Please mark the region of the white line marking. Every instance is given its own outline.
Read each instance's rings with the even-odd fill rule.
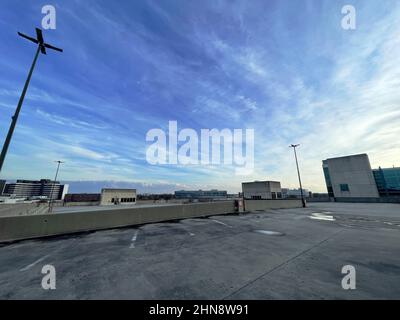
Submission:
[[[255,232],[267,235],[283,235],[283,233],[275,231],[263,230],[255,230]]]
[[[129,248],[135,248],[135,241],[136,241],[139,230],[137,230],[131,240],[131,243]]]
[[[309,216],[309,218],[317,220],[334,221],[335,221],[335,218],[334,217],[330,215],[326,215],[322,213],[312,213],[312,216]]]
[[[225,223],[215,219],[210,219],[215,222],[226,226],[231,228],[233,227]]]
[[[51,255],[46,255],[41,258],[32,263],[21,269],[19,270],[21,271],[25,271],[29,269],[38,263],[46,259],[46,258],[50,256]]]

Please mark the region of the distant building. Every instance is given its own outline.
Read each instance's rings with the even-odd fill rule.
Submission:
[[[300,188],[296,189],[294,189],[282,188],[282,197],[285,198],[301,198],[301,192]],[[306,189],[302,189],[303,193],[303,197],[305,197],[305,198],[310,196],[310,191]]]
[[[117,205],[122,204],[120,205],[129,204],[136,204],[136,200],[137,196],[136,193],[136,189],[121,189],[107,188],[103,188],[101,191],[101,196],[100,205]]]
[[[373,169],[373,173],[376,184],[378,189],[379,195],[384,197],[387,196],[400,196],[400,167],[387,168],[383,168],[379,167],[379,169]]]
[[[99,193],[78,193],[76,194],[67,194],[65,195],[64,202],[68,203],[73,202],[98,202],[100,203],[101,198],[101,194]]]
[[[227,191],[223,191],[214,189],[212,190],[200,190],[190,191],[182,190],[176,191],[175,190],[174,195],[176,199],[222,199],[227,198]]]
[[[47,179],[43,179],[39,180],[18,180],[14,183],[10,183],[6,184],[4,190],[3,195],[8,195],[14,197],[23,197],[32,198],[39,197],[56,200],[62,200],[68,191],[68,184],[62,185],[58,181],[54,181]]]
[[[327,198],[329,197],[328,193],[312,193],[309,195],[313,198]]]
[[[280,182],[274,181],[255,181],[253,182],[246,182],[242,183],[242,190],[244,199],[264,200],[269,199],[282,199],[282,191]]]
[[[359,155],[354,155],[328,159],[323,161],[323,169],[328,193],[330,197],[339,198],[378,198],[379,195],[378,191],[367,154],[357,154]]]

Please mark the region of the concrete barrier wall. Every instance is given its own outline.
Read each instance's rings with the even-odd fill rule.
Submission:
[[[167,201],[165,200],[137,200],[136,204],[139,205],[143,205],[160,204],[179,204],[188,203],[188,200],[182,199],[172,199]]]
[[[331,202],[331,198],[327,197],[317,197],[315,198],[306,198],[306,201],[309,202]]]
[[[6,217],[0,218],[0,242],[10,241],[63,234],[120,227],[178,219],[230,213],[235,212],[235,208],[234,201],[221,201],[221,202],[189,204],[183,205],[175,205],[151,207],[142,207],[98,210],[92,211],[37,215]]]
[[[288,199],[282,200],[278,199],[280,200],[244,200],[245,210],[248,211],[272,209],[296,208],[301,207],[302,207],[302,204],[301,199]]]
[[[18,203],[14,204],[0,204],[0,217],[7,216],[18,216],[23,215],[40,214],[44,214],[48,209],[48,205],[46,204],[32,203]]]
[[[89,201],[87,202],[67,202],[64,204],[60,204],[54,205],[54,207],[58,206],[59,207],[66,207],[83,206],[96,206],[100,205],[100,201]]]
[[[356,203],[400,203],[400,197],[387,197],[373,198],[361,197],[363,198],[358,197],[356,198],[336,197],[335,200],[337,202]]]

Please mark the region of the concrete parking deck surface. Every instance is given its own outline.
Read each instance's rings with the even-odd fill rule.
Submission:
[[[115,229],[84,234],[21,242],[0,246],[0,298],[5,299],[338,299],[400,299],[400,204],[369,204],[311,203],[307,209],[285,209],[239,215],[217,216],[204,219],[188,219],[175,222],[151,224],[133,228]],[[41,270],[44,264],[52,264],[56,269],[56,290],[44,290],[41,286],[42,275]],[[341,286],[343,265],[353,265],[356,270],[356,290],[344,290]]]

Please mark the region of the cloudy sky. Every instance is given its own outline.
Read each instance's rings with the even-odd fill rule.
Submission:
[[[40,55],[1,176],[8,179],[25,178],[52,178],[55,170],[54,160],[66,160],[60,173],[61,180],[119,181],[140,183],[155,187],[157,191],[178,188],[219,188],[239,192],[241,181],[258,179],[279,180],[285,187],[297,187],[297,178],[291,143],[300,143],[299,158],[304,187],[316,192],[326,192],[320,161],[325,158],[367,152],[373,167],[400,165],[400,1],[353,0],[345,1],[322,0],[308,1],[218,1],[159,0],[145,1],[39,1],[3,0],[0,15],[0,138],[4,139],[35,51],[33,44],[17,36],[17,30],[34,36],[34,27],[41,27],[42,5],[51,4],[56,7],[56,30],[44,30],[45,40],[64,49],[64,53],[49,51],[47,56]],[[192,128],[198,132],[203,128],[231,129],[250,128],[255,130],[255,171],[247,176],[235,176],[233,167],[221,165],[214,166],[150,165],[146,160],[146,133],[153,128],[167,128],[169,120],[178,121],[178,129]],[[342,7],[350,3],[356,8],[357,30],[345,30],[341,27]]]

